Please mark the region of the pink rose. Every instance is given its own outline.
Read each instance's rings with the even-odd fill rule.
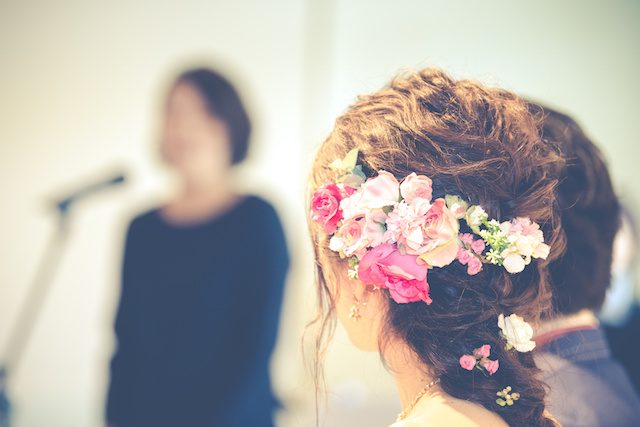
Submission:
[[[479,239],[472,242],[474,243],[471,244],[471,248],[476,254],[480,254],[484,251],[485,247],[485,244],[483,240]]]
[[[499,366],[499,361],[497,360],[492,360],[485,358],[480,361],[480,365],[491,375],[492,375],[498,370]]]
[[[340,203],[344,197],[355,190],[347,186],[343,191],[337,184],[332,183],[324,186],[314,192],[311,202],[311,216],[313,220],[323,226],[324,230],[327,234],[333,233],[337,229],[337,224],[342,218],[342,212],[340,208]]]
[[[392,298],[398,303],[406,303],[422,300],[428,304],[432,302],[429,293],[429,286],[426,279],[428,266],[420,262],[417,256],[401,254],[393,244],[383,243],[369,250],[362,258],[358,266],[358,276],[363,283],[383,288],[388,289]]]
[[[489,357],[490,353],[490,348],[492,347],[488,344],[485,344],[479,348],[475,349],[473,353],[476,358],[485,358]]]
[[[382,242],[384,235],[384,222],[387,215],[381,211],[375,211],[365,215],[359,215],[351,218],[345,219],[337,231],[331,238],[329,243],[329,247],[332,251],[339,252],[342,256],[348,256],[356,255],[360,260],[368,247],[378,245]]]
[[[474,369],[476,364],[476,360],[473,356],[469,355],[464,355],[460,357],[459,361],[462,368],[470,371]]]
[[[459,245],[458,243],[459,221],[447,207],[444,199],[438,198],[434,202],[426,215],[425,223],[423,230],[427,242],[421,257],[429,265],[435,267],[443,267],[451,263],[457,257]]]
[[[362,233],[365,222],[364,215],[345,220],[341,226],[331,238],[329,243],[329,247],[332,251],[339,252],[342,256],[362,255],[366,249],[362,237]]]
[[[400,192],[403,198],[410,204],[417,198],[424,199],[427,201],[431,201],[432,193],[432,180],[425,176],[412,173],[405,178],[400,185]]]
[[[480,259],[475,256],[471,255],[467,265],[467,273],[470,275],[474,275],[478,273],[482,270],[482,263]]]
[[[360,188],[361,196],[359,200],[359,206],[370,209],[382,208],[386,206],[394,205],[399,200],[399,184],[396,178],[391,174],[385,171],[380,171],[376,177],[368,179]]]

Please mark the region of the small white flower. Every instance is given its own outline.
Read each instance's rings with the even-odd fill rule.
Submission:
[[[523,318],[515,314],[506,317],[501,313],[498,318],[498,325],[502,332],[503,337],[507,340],[507,349],[514,348],[520,352],[529,352],[535,348],[535,342],[530,339],[533,337],[533,329]]]
[[[467,212],[467,222],[470,227],[477,227],[483,223],[488,217],[488,215],[484,209],[480,205],[475,205],[470,208]]]

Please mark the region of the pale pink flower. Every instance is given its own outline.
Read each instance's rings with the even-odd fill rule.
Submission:
[[[473,241],[471,244],[471,248],[475,253],[479,255],[480,254],[484,251],[485,247],[485,242],[481,239],[480,239]]]
[[[462,368],[470,371],[474,369],[476,364],[476,358],[470,355],[464,355],[460,357],[459,361],[460,365]]]
[[[468,233],[460,233],[459,236],[460,241],[467,245],[467,246],[471,246],[474,240],[474,238],[472,234]]]
[[[467,266],[467,273],[470,275],[474,275],[478,273],[482,270],[482,263],[480,259],[475,256],[472,255],[469,260]]]
[[[550,248],[544,242],[544,238],[543,233],[538,224],[525,217],[519,217],[510,221],[506,221],[500,224],[501,231],[507,236],[510,246],[503,254],[509,272],[518,272],[523,270],[525,265],[529,264],[531,257],[544,259],[548,256]],[[515,253],[525,258],[521,260],[516,260]],[[512,256],[510,260],[506,261],[508,256]]]
[[[490,353],[491,346],[488,344],[484,344],[486,345],[482,345],[480,348],[474,349],[473,353],[475,357],[479,359],[481,358],[485,358],[489,357]]]
[[[460,247],[458,250],[457,259],[462,265],[466,265],[469,261],[472,256],[472,255],[469,251],[465,249]]]
[[[410,204],[418,197],[427,201],[431,201],[432,193],[432,180],[425,176],[412,173],[405,178],[400,185],[400,192],[403,198]]]
[[[331,238],[329,243],[329,247],[332,251],[339,252],[342,256],[349,257],[354,255],[361,259],[368,247],[378,245],[383,242],[384,232],[384,221],[387,215],[380,211],[374,211],[364,215],[360,215],[346,219]]]
[[[424,247],[420,249],[420,257],[429,265],[435,267],[443,267],[451,263],[457,256],[459,247],[458,240],[459,224],[458,220],[446,206],[444,199],[438,198],[434,202],[426,215],[423,232],[426,239],[426,243]]]
[[[492,360],[485,358],[478,363],[490,374],[488,375],[492,375],[498,370],[499,366],[499,361],[497,360]]]
[[[359,203],[360,205],[370,209],[382,208],[386,206],[394,205],[399,199],[399,184],[396,178],[391,174],[385,171],[380,171],[376,177],[368,179],[361,187],[359,191],[362,193]]]
[[[365,217],[366,221],[363,230],[363,238],[367,240],[369,246],[374,247],[384,242],[385,228],[385,222],[387,218],[387,214],[381,210],[375,210],[368,213]]]
[[[422,229],[425,222],[425,216],[431,205],[423,199],[419,199],[409,206],[404,200],[396,204],[393,209],[388,215],[386,222],[387,229],[385,235],[385,241],[392,243],[397,243],[400,250],[415,255],[419,254],[420,249],[424,243],[424,237]]]
[[[341,226],[331,238],[329,244],[329,248],[333,251],[338,252],[344,256],[350,256],[355,255],[359,257],[363,255],[367,245],[362,236],[362,232],[365,222],[364,215],[353,217],[345,220]]]
[[[509,222],[505,222],[501,224],[501,229],[506,232],[507,235],[511,235],[516,234],[526,236],[530,236],[541,242],[543,241],[543,234],[538,224],[532,221],[526,217],[517,217]]]

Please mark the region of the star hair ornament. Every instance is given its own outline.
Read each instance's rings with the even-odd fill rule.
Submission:
[[[407,303],[421,301],[431,304],[427,274],[429,269],[446,267],[455,261],[465,266],[469,275],[478,274],[487,264],[499,266],[514,274],[523,271],[533,258],[547,258],[550,248],[544,241],[543,233],[538,224],[525,217],[519,217],[502,222],[489,218],[487,213],[480,205],[472,205],[457,195],[447,195],[443,198],[432,199],[432,181],[429,177],[412,173],[399,181],[389,172],[381,170],[373,177],[367,178],[358,162],[358,149],[353,149],[342,159],[335,160],[328,166],[339,174],[337,179],[316,189],[311,198],[310,218],[320,225],[329,238],[329,248],[348,261],[350,277],[377,288],[387,289],[396,303]],[[472,233],[460,233],[462,220],[466,223]]]

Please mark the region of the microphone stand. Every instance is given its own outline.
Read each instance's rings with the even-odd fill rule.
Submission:
[[[7,390],[8,376],[16,372],[21,359],[50,289],[51,284],[63,252],[68,235],[70,211],[74,202],[92,192],[106,187],[110,185],[121,183],[125,180],[123,176],[119,176],[107,183],[97,184],[57,202],[56,207],[58,218],[56,230],[50,238],[25,298],[13,327],[10,331],[9,338],[4,357],[0,366],[0,427],[10,427],[11,421],[11,405]]]

